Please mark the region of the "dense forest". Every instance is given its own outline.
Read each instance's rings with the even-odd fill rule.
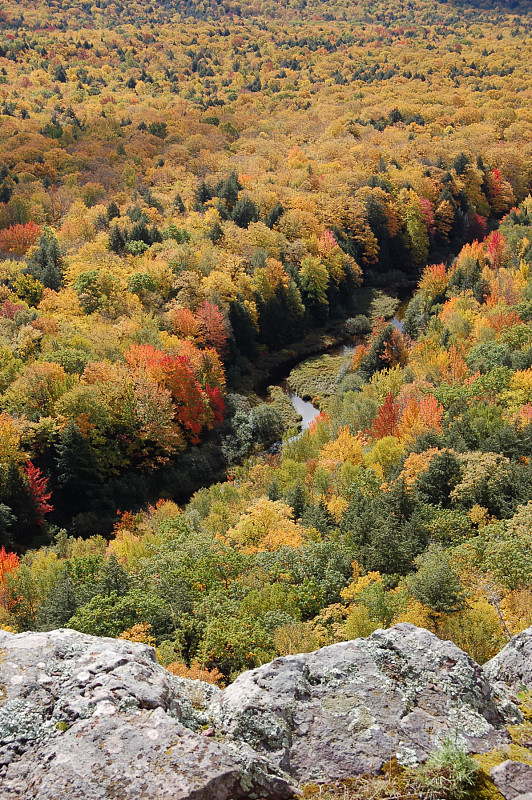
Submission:
[[[0,625],[12,630],[61,628],[154,643],[161,662],[176,672],[220,683],[279,654],[307,651],[402,621],[414,622],[453,640],[482,663],[532,620],[532,120],[529,47],[532,16],[526,2],[255,2],[19,2],[0,5]],[[300,393],[315,399],[322,413],[301,436],[290,404],[279,388],[263,393],[277,366],[354,335],[355,352],[299,368]],[[390,323],[390,297],[410,298],[401,326]]]

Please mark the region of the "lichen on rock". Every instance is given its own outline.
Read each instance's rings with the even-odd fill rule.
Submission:
[[[201,735],[202,726],[210,720],[206,705],[219,690],[207,684],[176,678],[157,664],[153,648],[128,641],[91,637],[67,629],[41,634],[11,634],[0,631],[0,644],[8,654],[1,667],[7,693],[0,708],[0,779],[2,800],[55,800],[66,796],[86,800],[172,797],[176,800],[217,800],[259,797],[285,799],[294,795],[290,778],[247,747],[233,748]]]
[[[495,696],[480,667],[451,642],[443,642],[430,633],[405,623],[384,631],[377,631],[368,638],[332,645],[312,653],[283,657],[238,677],[234,683],[214,698],[211,707],[218,731],[236,741],[244,741],[295,777],[306,782],[343,779],[353,775],[376,772],[393,756],[404,765],[424,761],[450,731],[463,739],[465,747],[473,752],[483,752],[510,740],[504,723],[519,717],[519,711],[505,697],[503,705]]]
[[[379,772],[391,759],[406,767],[426,760],[450,733],[470,752],[481,753],[499,748],[501,752],[511,739],[505,726],[522,718],[501,684],[495,693],[484,671],[451,642],[443,642],[429,632],[405,623],[362,639],[335,644],[312,653],[283,657],[242,675],[224,691],[206,683],[175,677],[157,664],[153,648],[129,641],[92,637],[71,630],[18,634],[0,632],[0,647],[7,653],[1,668],[6,694],[0,702],[0,775],[2,800],[55,800],[61,797],[101,800],[110,799],[231,800],[261,798],[275,800],[292,797],[301,783],[326,782]]]

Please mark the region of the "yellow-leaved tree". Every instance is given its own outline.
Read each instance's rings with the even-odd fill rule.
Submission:
[[[339,431],[336,439],[327,443],[320,451],[319,460],[321,466],[330,469],[341,463],[349,462],[355,464],[360,464],[363,457],[363,441],[361,437],[353,435],[347,426],[342,426]]]
[[[304,529],[293,521],[293,510],[287,504],[262,497],[251,503],[236,525],[228,530],[228,538],[248,552],[273,551],[283,546],[297,547],[303,540]]]

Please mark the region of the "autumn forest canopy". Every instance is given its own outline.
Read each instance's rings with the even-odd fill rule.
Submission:
[[[179,673],[222,682],[279,654],[308,650],[407,620],[452,639],[482,663],[532,620],[532,80],[530,50],[532,14],[525,0],[295,1],[172,0],[147,3],[6,0],[0,4],[0,625],[15,630],[61,627],[152,642],[162,663]],[[297,415],[278,383],[294,367],[289,384],[319,408],[319,417],[299,436]],[[400,300],[405,319],[393,318]]]

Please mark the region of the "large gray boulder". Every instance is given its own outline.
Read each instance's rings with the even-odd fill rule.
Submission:
[[[497,699],[480,667],[453,643],[442,641],[428,631],[403,623],[385,631],[379,630],[367,638],[333,645],[312,653],[284,657],[239,676],[225,691],[213,697],[210,706],[218,733],[249,745],[288,773],[303,781],[322,781],[340,779],[358,774],[378,772],[394,755],[403,766],[423,761],[447,735],[458,738],[469,751],[480,753],[503,745],[510,740],[504,725],[508,720],[519,721],[519,711],[504,697]]]
[[[503,682],[516,694],[523,689],[532,690],[532,626],[513,637],[507,645],[492,659],[484,665],[484,671],[489,680],[493,683]]]
[[[11,634],[0,631],[0,800],[56,800],[60,798],[138,800],[145,798],[181,800],[233,800],[240,798],[288,798],[294,794],[286,776],[247,746],[232,746],[201,735],[202,728],[210,723],[203,708],[219,690],[201,682],[177,679],[157,664],[153,648],[121,640],[91,637],[67,629],[44,633]]]

